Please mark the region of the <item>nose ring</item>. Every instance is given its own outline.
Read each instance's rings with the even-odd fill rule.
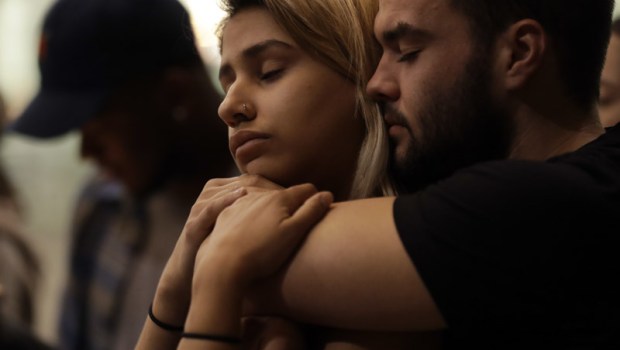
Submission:
[[[247,112],[248,110],[247,104],[245,103],[243,103],[242,108],[244,112]]]

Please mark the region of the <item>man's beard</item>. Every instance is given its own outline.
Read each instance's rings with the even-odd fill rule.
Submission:
[[[441,91],[437,89],[429,91],[417,113],[417,117],[421,130],[414,134],[410,123],[406,123],[410,139],[402,156],[396,157],[395,145],[391,145],[390,169],[400,193],[412,193],[449,176],[460,169],[480,162],[506,158],[509,154],[514,128],[509,114],[501,108],[493,98],[491,90],[491,74],[489,62],[484,56],[470,59],[460,79],[449,89]],[[386,104],[385,109],[397,119],[406,120],[405,116]],[[422,137],[416,138],[416,134]]]

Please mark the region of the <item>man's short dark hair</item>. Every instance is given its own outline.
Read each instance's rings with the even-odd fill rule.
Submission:
[[[576,100],[577,105],[589,111],[598,98],[600,77],[611,30],[611,20],[615,0],[450,0],[451,5],[469,18],[475,38],[486,47],[491,46],[497,36],[518,20],[529,18],[538,21],[549,36],[559,63],[559,70],[564,80],[567,93]]]

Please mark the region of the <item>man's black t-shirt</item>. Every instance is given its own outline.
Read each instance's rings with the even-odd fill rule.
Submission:
[[[543,162],[509,160],[484,163],[460,171],[453,176],[413,195],[399,197],[394,204],[394,217],[401,238],[411,258],[447,323],[446,348],[460,348],[525,349],[535,347],[559,349],[581,349],[620,348],[620,251],[620,127],[615,127],[597,140],[574,152]]]

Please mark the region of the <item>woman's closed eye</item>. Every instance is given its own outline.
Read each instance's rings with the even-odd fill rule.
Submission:
[[[276,69],[268,70],[267,72],[263,73],[260,74],[259,78],[261,81],[265,81],[268,82],[273,81],[279,78],[284,71],[284,68],[280,68]]]

